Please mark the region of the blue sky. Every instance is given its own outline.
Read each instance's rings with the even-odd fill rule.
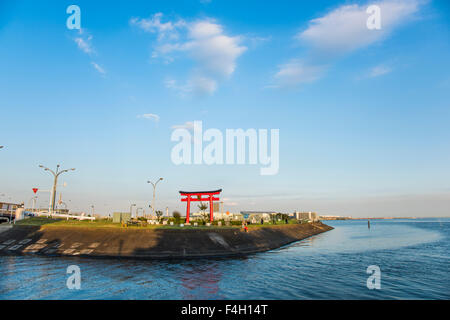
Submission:
[[[37,166],[41,163],[52,168],[58,164],[78,169],[61,177],[59,192],[75,211],[87,211],[93,203],[98,213],[127,210],[132,202],[148,209],[153,190],[145,181],[165,177],[158,187],[158,208],[185,210],[179,199],[178,190],[222,188],[226,210],[234,211],[255,209],[316,211],[320,213],[359,216],[450,216],[450,209],[450,53],[450,7],[447,1],[389,0],[375,2],[359,1],[114,1],[4,1],[0,1],[0,70],[1,146],[0,194],[6,194],[0,200],[29,201],[33,195],[31,188],[50,189],[51,177]],[[259,165],[174,165],[169,155],[175,143],[169,140],[174,126],[184,125],[202,119],[204,128],[231,129],[280,129],[280,169],[276,176],[260,176]],[[367,6],[377,4],[381,9],[381,30],[368,30],[365,24]],[[66,8],[73,3],[81,8],[81,30],[68,30]],[[44,208],[48,203],[48,194],[40,193],[38,203]]]

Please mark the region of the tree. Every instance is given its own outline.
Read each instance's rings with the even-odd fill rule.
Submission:
[[[181,214],[177,211],[174,211],[173,214],[172,214],[175,219],[175,223],[178,224],[180,223]]]
[[[158,211],[155,211],[156,216],[157,216],[159,222],[161,219],[161,215],[162,217],[163,213],[161,210],[157,210]]]
[[[205,210],[209,207],[205,204],[201,202],[200,203],[198,206],[198,207],[201,212],[202,217],[204,222],[206,223],[207,222],[209,217],[208,216],[208,215]]]
[[[271,214],[272,222],[274,224],[276,224],[276,214]]]

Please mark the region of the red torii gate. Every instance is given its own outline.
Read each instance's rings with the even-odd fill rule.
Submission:
[[[186,197],[181,199],[182,202],[187,202],[186,219],[186,223],[189,223],[190,206],[190,202],[193,201],[209,201],[210,211],[210,222],[214,221],[213,220],[213,201],[220,201],[219,196],[215,197],[215,195],[219,195],[221,193],[222,189],[217,189],[219,190],[207,191],[192,191],[194,192],[179,191],[180,195]]]

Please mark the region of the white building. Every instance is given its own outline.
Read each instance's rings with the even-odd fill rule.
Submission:
[[[319,220],[319,216],[314,212],[300,212],[296,211],[294,215],[297,220],[306,220],[314,222]]]
[[[276,212],[270,211],[242,211],[240,212],[244,219],[249,221],[253,223],[260,223],[262,218],[263,222],[268,222],[272,220],[272,216],[277,214]]]

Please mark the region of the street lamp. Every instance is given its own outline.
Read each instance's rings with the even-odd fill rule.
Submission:
[[[38,198],[38,196],[33,196],[35,197],[32,197],[28,203],[31,201],[32,201],[32,212],[36,211],[35,210],[36,201]]]
[[[49,213],[53,214],[54,210],[55,210],[55,206],[56,190],[58,177],[63,173],[76,170],[74,169],[76,168],[67,169],[59,171],[60,166],[58,163],[56,170],[57,171],[54,171],[42,165],[39,165],[39,167],[44,169],[45,171],[49,171],[54,177],[54,182],[51,194],[51,200],[49,208]]]
[[[142,210],[142,216],[145,217],[145,213],[144,208],[140,207],[137,207],[136,210],[136,218],[140,217],[139,216],[139,210]]]
[[[152,181],[148,181],[146,182],[152,184],[153,188],[153,194],[152,211],[153,213],[152,214],[154,218],[155,214],[155,201],[156,187],[158,183],[159,182],[163,180],[163,178],[159,178],[156,182],[157,183],[150,182]]]
[[[130,218],[132,218],[132,207],[137,205],[135,204],[131,204],[130,209]]]

